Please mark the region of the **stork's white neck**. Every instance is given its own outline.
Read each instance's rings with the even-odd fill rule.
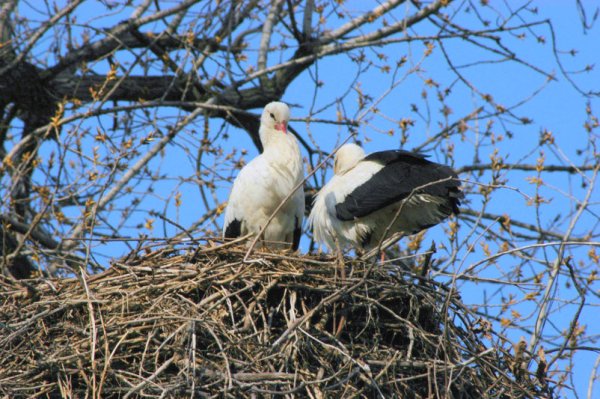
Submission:
[[[303,175],[302,168],[303,170],[302,158],[296,137],[289,133],[284,133],[275,129],[261,128],[260,132],[261,136],[261,141],[263,145],[264,149],[262,156],[268,160],[272,165],[277,165],[278,170],[283,171],[287,171],[295,178]]]
[[[265,151],[272,148],[277,148],[283,146],[289,146],[291,141],[295,142],[295,138],[288,133],[286,133],[270,128],[261,127],[259,131],[261,142]]]

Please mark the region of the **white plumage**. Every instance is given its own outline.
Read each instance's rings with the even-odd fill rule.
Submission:
[[[422,155],[399,150],[381,151],[366,156],[362,148],[355,144],[346,144],[339,149],[335,158],[333,178],[322,188],[315,198],[309,221],[313,229],[314,237],[317,242],[324,243],[333,251],[336,247],[336,238],[342,248],[352,246],[359,250],[367,250],[377,247],[381,239],[387,239],[394,233],[412,234],[437,224],[453,213],[458,213],[459,200],[463,197],[456,175],[450,167],[427,161]],[[386,235],[386,230],[396,215],[401,206],[402,209]]]
[[[224,238],[233,238],[259,232],[280,204],[304,178],[302,158],[297,141],[293,135],[287,132],[287,125],[290,115],[288,106],[281,102],[270,102],[262,113],[259,133],[264,152],[244,166],[234,181],[225,213],[223,233]],[[270,248],[298,248],[304,211],[304,191],[301,185],[278,212],[268,225],[262,237],[263,242]]]

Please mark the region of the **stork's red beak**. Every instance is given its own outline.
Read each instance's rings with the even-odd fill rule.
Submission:
[[[284,133],[287,133],[287,122],[277,122],[279,123],[275,123],[275,129]]]

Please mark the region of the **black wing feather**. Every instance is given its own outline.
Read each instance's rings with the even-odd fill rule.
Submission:
[[[391,150],[373,153],[366,157],[365,160],[381,163],[384,167],[363,184],[350,193],[343,202],[336,205],[336,213],[339,220],[348,221],[368,215],[391,204],[408,197],[415,188],[423,186],[417,193],[447,198],[451,205],[454,213],[458,213],[459,200],[463,197],[457,175],[450,167],[429,161],[421,154],[400,150]],[[426,185],[443,179],[447,180],[434,184]]]
[[[225,232],[225,238],[236,238],[241,236],[241,221],[237,219],[235,219],[229,223],[226,227]]]
[[[418,165],[431,164],[432,162],[425,159],[427,155],[419,153],[402,150],[388,150],[386,151],[381,151],[372,153],[366,156],[364,160],[377,162],[384,165],[395,162],[402,161],[406,163]]]
[[[298,217],[295,217],[295,226],[294,228],[293,235],[292,250],[296,251],[299,247],[299,244],[302,233],[302,229]]]

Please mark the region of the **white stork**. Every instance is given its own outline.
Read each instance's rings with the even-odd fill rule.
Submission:
[[[450,215],[459,213],[460,199],[464,197],[456,174],[450,167],[429,161],[421,154],[400,150],[391,150],[372,153],[366,157],[362,148],[355,144],[346,144],[339,149],[335,158],[333,178],[320,190],[315,199],[308,223],[312,225],[315,241],[327,244],[330,250],[337,250],[336,238],[341,249],[350,245],[360,251],[375,249],[381,240],[389,239],[394,233],[409,235],[438,224]],[[392,223],[401,206],[402,208],[394,222]],[[385,237],[386,231],[391,222],[392,224]]]
[[[289,107],[283,102],[270,102],[263,110],[259,131],[260,139],[264,148],[263,153],[244,166],[234,181],[225,213],[223,233],[224,238],[234,238],[251,233],[258,233],[265,225],[282,201],[292,193],[293,188],[301,182],[304,177],[302,158],[296,138],[287,132],[287,126],[290,116]],[[277,213],[267,226],[261,239],[268,247],[282,249],[287,248],[298,249],[300,239],[305,202],[303,186],[299,187]]]

